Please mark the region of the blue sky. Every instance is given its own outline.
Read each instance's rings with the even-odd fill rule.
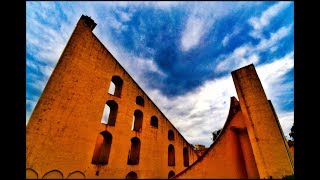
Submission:
[[[122,2],[30,2],[26,3],[26,106],[26,124],[76,24],[82,14],[90,16],[97,24],[93,32],[140,86],[188,141],[193,144],[203,144],[207,146],[211,144],[211,132],[222,128],[226,120],[231,96],[237,96],[230,72],[253,62],[255,66],[268,98],[273,102],[285,135],[289,138],[290,129],[294,121],[294,6],[294,2],[173,2]]]

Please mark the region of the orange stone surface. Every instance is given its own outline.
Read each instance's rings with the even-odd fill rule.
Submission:
[[[81,18],[77,24],[31,116],[26,128],[26,160],[27,178],[39,177],[37,178],[48,177],[62,178],[71,177],[82,177],[82,173],[86,178],[125,178],[129,172],[134,171],[139,178],[168,178],[168,174],[171,170],[176,174],[185,169],[183,158],[183,148],[187,147],[189,156],[189,165],[197,160],[198,156],[190,145],[171,123],[110,53],[92,32],[90,22],[86,24],[85,18]],[[112,142],[107,165],[96,165],[91,163],[98,135],[104,131],[108,131],[112,136]],[[108,100],[114,100],[118,105],[118,110],[115,125],[111,126],[100,123],[105,105]],[[138,137],[141,143],[139,165],[131,165],[127,164],[132,137]],[[112,96],[108,91],[111,80],[114,75],[121,77],[123,83],[120,97]],[[138,132],[132,130],[133,117],[135,110],[140,110],[143,114],[142,129]],[[174,147],[175,153],[175,166],[168,166],[168,147],[171,143]],[[156,116],[158,120],[158,128],[150,125],[151,116]],[[136,105],[136,96],[141,96],[144,100],[144,106]],[[174,131],[174,140],[168,140],[168,130]]]

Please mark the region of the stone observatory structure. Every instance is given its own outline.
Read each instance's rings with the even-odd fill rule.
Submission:
[[[97,24],[89,17],[82,15],[77,24],[47,84],[30,118],[26,128],[26,179],[67,178],[74,179],[88,178],[92,179],[97,178],[103,179],[114,178],[126,179],[147,178],[279,178],[293,174],[293,159],[290,154],[288,145],[284,136],[271,102],[267,99],[253,64],[232,72],[232,74],[239,100],[232,96],[228,118],[221,132],[215,141],[200,158],[192,147],[159,109],[92,32]]]

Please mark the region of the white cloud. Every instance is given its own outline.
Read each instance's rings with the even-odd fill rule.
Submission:
[[[117,15],[118,13],[122,22],[126,22],[131,20],[132,14],[128,12],[120,11],[122,10],[117,10],[116,13],[117,11]]]
[[[231,2],[205,2],[199,3],[193,2],[189,2],[184,4],[186,9],[189,10],[187,20],[184,26],[184,28],[181,34],[180,46],[181,50],[186,52],[200,44],[202,39],[208,31],[212,31],[213,26],[215,22],[220,20],[222,18],[243,8],[248,7],[259,4],[260,3],[251,3],[239,2],[235,3]],[[231,37],[227,37],[225,41],[229,41],[227,40]]]
[[[189,17],[187,21],[185,29],[182,34],[181,43],[181,48],[183,51],[187,51],[196,46],[200,43],[200,41],[203,36],[207,31],[208,27],[209,29],[213,22],[214,21],[207,21],[207,19],[198,17]]]
[[[200,43],[202,39],[209,30],[213,30],[211,29],[215,21],[231,12],[230,4],[228,3],[214,2],[204,2],[199,5],[198,3],[196,8],[195,9],[195,4],[192,2],[188,3],[187,2],[186,8],[190,10],[189,14],[190,14],[187,18],[184,29],[181,34],[180,47],[182,51],[188,51],[193,48],[200,44]],[[212,8],[216,9],[214,10],[216,11],[212,11]],[[237,5],[233,8],[236,9]]]
[[[145,7],[149,7],[161,10],[170,10],[171,8],[176,6],[180,4],[180,2],[176,1],[117,1],[116,3],[114,2],[103,2],[99,5],[104,4],[109,7],[115,8],[122,7],[126,7],[135,8],[144,6]]]
[[[245,44],[237,48],[230,54],[226,56],[221,56],[218,60],[219,63],[218,63],[215,69],[216,72],[230,71],[252,63],[257,63],[259,60],[259,55],[256,53],[252,53],[253,46]]]
[[[288,92],[292,90],[293,90],[293,83],[291,82],[284,83],[284,75],[292,69],[293,69],[294,65],[294,56],[293,52],[290,52],[283,57],[279,59],[271,61],[273,62],[271,63],[262,65],[258,67],[257,66],[257,71],[262,82],[262,84],[268,97],[270,98],[271,97],[275,99],[271,99],[275,105],[276,107],[280,107],[280,104],[284,102],[281,99],[281,95],[282,97],[283,92],[278,90],[277,88],[272,88],[275,84],[279,84],[283,90],[287,91]],[[280,100],[279,102],[276,100]]]
[[[248,22],[252,26],[254,30],[250,32],[250,35],[253,37],[258,38],[262,38],[262,34],[261,33],[264,27],[268,26],[271,20],[276,16],[285,8],[289,5],[290,5],[290,2],[280,2],[270,7],[265,11],[264,11],[260,17],[254,17],[250,18]]]
[[[144,73],[149,71],[154,72],[162,76],[166,76],[165,73],[164,73],[158,68],[156,64],[155,64],[153,59],[144,58],[134,57],[134,61],[132,62],[136,65],[131,65],[132,68],[137,69],[139,67],[140,71],[141,69],[141,74],[139,75],[143,75]]]
[[[115,19],[116,18],[111,18],[109,24],[110,22],[110,24],[114,29],[118,30],[118,32],[124,31],[128,29],[128,26],[123,24],[122,22]]]
[[[27,60],[26,62],[26,66],[32,69],[38,70],[38,64],[37,64],[30,60]]]
[[[243,8],[248,7],[259,4],[260,3],[249,3],[239,2],[235,3],[231,2],[202,2],[201,4],[193,2],[189,2],[184,4],[186,9],[189,9],[188,17],[183,30],[181,34],[180,47],[182,51],[186,52],[200,44],[202,39],[208,31],[212,31],[213,26],[215,22],[220,20],[222,18]],[[226,37],[225,42],[226,43],[232,37]],[[231,36],[236,35],[234,34],[238,33],[236,28],[235,31]]]
[[[71,35],[73,28],[69,25],[64,24],[66,23],[61,22],[61,27],[68,26],[69,30],[67,31],[55,30],[52,28],[48,26],[43,25],[43,24],[36,20],[31,18],[27,18],[27,31],[26,36],[27,44],[27,48],[31,48],[34,47],[38,48],[37,53],[34,54],[34,56],[38,57],[39,60],[52,66],[54,66],[58,60],[60,55],[62,52],[68,39],[66,37]]]
[[[222,55],[217,58],[219,63],[217,65],[215,69],[216,72],[231,71],[235,69],[237,69],[243,66],[253,63],[255,64],[259,62],[259,54],[266,51],[270,50],[271,52],[275,50],[277,47],[277,43],[290,34],[290,30],[292,29],[292,24],[290,24],[290,25],[279,28],[276,32],[272,33],[270,33],[270,38],[268,39],[262,38],[258,44],[259,45],[253,46],[250,44],[245,44],[238,47],[231,53],[226,55]]]
[[[276,51],[277,49],[278,51],[278,46],[274,46],[270,48],[270,52],[272,53]]]
[[[178,1],[156,1],[152,2],[148,2],[151,4],[155,7],[162,10],[169,10],[173,7],[177,6],[180,2]]]
[[[136,2],[129,2],[132,4],[136,4],[134,5],[138,6],[142,7],[140,6],[150,7],[154,8],[158,10],[168,11],[180,4],[182,3],[178,1],[139,1]]]
[[[54,69],[53,67],[49,66],[42,66],[41,68],[41,72],[46,76],[44,77],[48,77],[48,79],[51,75]]]
[[[261,39],[260,43],[257,46],[256,50],[260,51],[261,50],[265,50],[270,48],[277,44],[277,43],[285,37],[289,35],[290,31],[292,28],[292,24],[290,24],[290,25],[282,27],[279,29],[274,33],[270,33],[270,38],[268,39]]]
[[[38,72],[42,73],[44,76],[44,78],[49,78],[54,68],[52,66],[46,65],[42,65],[39,63],[37,63],[31,60],[27,60],[26,64],[27,66],[28,67],[32,69],[37,71]]]
[[[41,92],[42,92],[47,82],[47,79],[43,79],[45,78],[41,79],[37,79],[30,83],[27,84],[29,84],[35,89],[36,89]]]
[[[230,39],[236,35],[240,33],[240,30],[237,26],[233,31],[233,32],[226,35],[225,36],[222,41],[223,46],[226,46],[229,42]]]
[[[278,113],[278,117],[280,122],[281,127],[286,138],[288,139],[292,139],[289,135],[290,132],[294,122],[294,112],[284,112],[282,113]]]
[[[35,97],[35,96],[33,97],[30,99],[29,100],[27,96],[26,102],[26,106],[30,108],[27,108],[26,113],[26,124],[27,124],[33,110],[36,105],[37,101],[38,101],[39,97]]]
[[[222,42],[223,46],[226,46],[229,41],[230,37],[230,35],[226,35],[223,40]]]

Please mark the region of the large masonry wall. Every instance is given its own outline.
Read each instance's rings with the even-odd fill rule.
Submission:
[[[133,171],[140,178],[168,178],[168,174],[171,170],[176,174],[185,169],[184,163],[183,148],[188,148],[189,166],[199,158],[190,145],[134,81],[130,76],[113,57],[92,32],[92,24],[87,23],[81,18],[78,23],[55,68],[31,116],[27,126],[26,143],[26,156],[27,178],[35,177],[76,178],[82,177],[89,178],[125,178],[129,172]],[[112,136],[112,141],[108,161],[106,165],[99,165],[91,164],[98,136],[103,131],[109,132]],[[108,100],[113,100],[119,105],[114,126],[102,124],[101,120],[105,105]],[[133,136],[139,138],[141,145],[139,163],[135,165],[127,165],[130,148]],[[113,76],[119,76],[123,82],[120,97],[107,93]],[[143,114],[142,129],[138,132],[132,130],[134,111],[139,109]],[[168,148],[171,143],[174,147],[175,166],[168,166]],[[141,96],[144,100],[144,107],[136,104],[136,96]],[[158,128],[151,125],[151,116],[156,116],[158,120]],[[173,130],[175,140],[168,140],[168,130]]]

